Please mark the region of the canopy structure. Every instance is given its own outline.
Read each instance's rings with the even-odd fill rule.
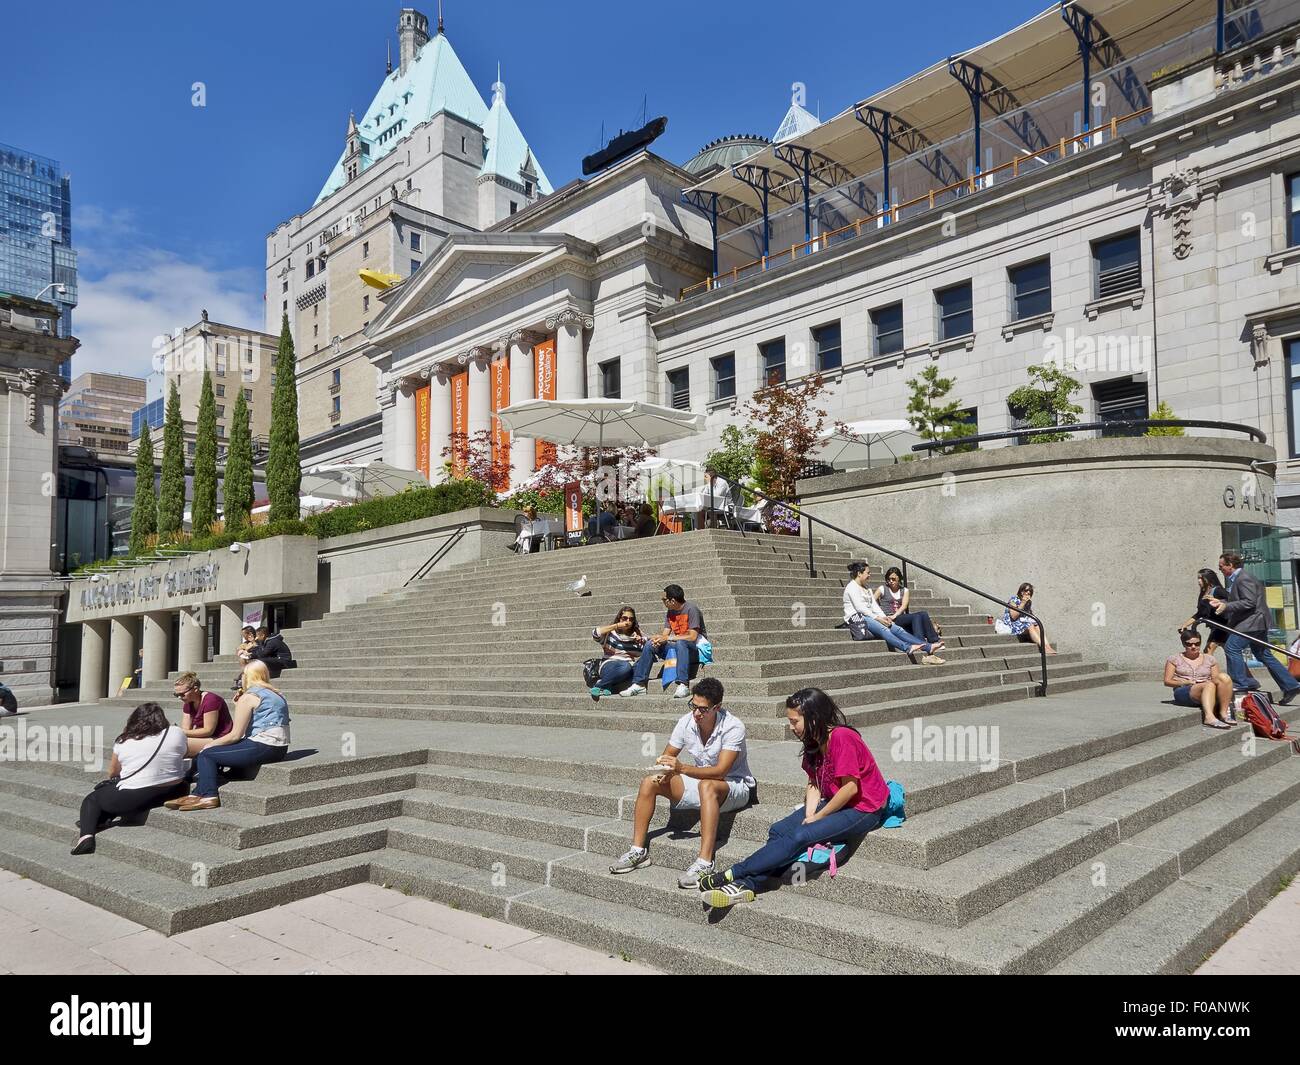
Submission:
[[[429,487],[429,482],[421,472],[398,468],[377,460],[364,462],[322,465],[310,468],[303,473],[299,491],[304,496],[326,501],[356,502],[380,496],[393,495],[410,487]]]
[[[931,66],[848,107],[831,118],[768,145],[683,191],[684,200],[707,214],[714,232],[715,278],[744,276],[746,268],[766,269],[770,258],[820,251],[819,237],[865,223],[876,227],[1074,153],[1150,120],[1147,80],[1163,67],[1258,37],[1293,21],[1300,12],[1298,0],[1252,0],[1238,4],[1204,0],[1074,0],[1053,6],[1007,33]]]

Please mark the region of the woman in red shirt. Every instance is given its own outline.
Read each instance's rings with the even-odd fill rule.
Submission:
[[[699,883],[706,904],[718,908],[755,900],[755,889],[766,877],[782,875],[809,847],[819,843],[842,843],[860,837],[881,824],[888,801],[888,786],[866,744],[828,694],[818,688],[804,688],[786,699],[787,719],[796,738],[802,741],[804,770],[808,779],[804,806],[771,826],[767,844],[729,869],[701,877]]]

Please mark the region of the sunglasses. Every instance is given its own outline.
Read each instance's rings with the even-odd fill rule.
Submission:
[[[714,709],[714,707],[706,705],[702,706],[692,703],[691,708],[692,712],[697,715],[702,715]]]

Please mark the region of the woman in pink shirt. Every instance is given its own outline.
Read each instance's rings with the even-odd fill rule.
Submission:
[[[803,747],[802,766],[808,777],[804,806],[771,826],[767,844],[729,869],[701,877],[698,883],[706,904],[718,908],[755,900],[755,889],[766,877],[782,875],[809,847],[819,843],[842,843],[860,837],[881,824],[889,796],[888,786],[866,744],[828,694],[818,688],[804,688],[786,699],[788,723]]]

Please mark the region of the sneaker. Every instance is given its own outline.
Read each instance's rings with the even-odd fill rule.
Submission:
[[[700,891],[704,891],[721,888],[731,883],[731,872],[729,868],[725,870],[708,872],[703,874],[698,878],[697,885]]]
[[[598,686],[594,686],[588,690],[590,695],[593,699],[598,699],[604,696],[608,696],[612,695],[611,690]]]
[[[688,686],[683,683],[679,683],[674,690],[672,698],[675,699],[680,699],[689,698],[690,694]]]
[[[756,896],[752,890],[743,888],[733,883],[729,883],[721,888],[702,891],[702,901],[705,906],[715,909],[725,909],[739,903],[746,903],[753,902]]]
[[[641,866],[653,864],[647,849],[642,848],[630,847],[616,863],[608,867],[611,874],[618,874],[630,872]]]
[[[697,858],[693,864],[683,873],[678,882],[680,887],[684,889],[698,887],[700,877],[715,872],[715,862]]]
[[[646,694],[646,687],[636,684],[632,684],[619,693],[621,697],[629,697]]]
[[[923,656],[921,659],[921,663],[928,665],[938,665],[945,664],[945,660],[932,653]]]

